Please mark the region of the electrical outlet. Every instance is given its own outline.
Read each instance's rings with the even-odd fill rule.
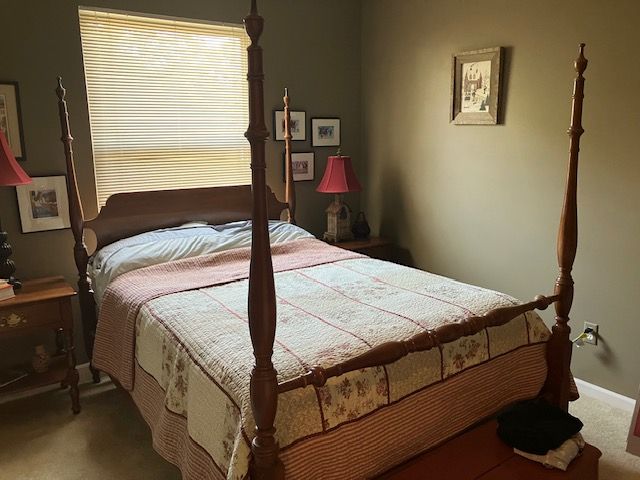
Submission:
[[[599,334],[599,325],[594,323],[586,322],[584,324],[584,329],[590,328],[593,332],[593,334],[591,338],[585,338],[584,341],[586,343],[597,346],[598,342]]]

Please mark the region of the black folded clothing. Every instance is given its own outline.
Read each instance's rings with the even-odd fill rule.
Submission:
[[[540,455],[544,455],[550,450],[558,448],[563,443],[581,430],[583,424],[580,420],[561,409],[540,400],[532,400],[519,403],[511,407],[499,415],[497,419],[499,424],[497,432],[500,438],[509,445],[525,452]]]

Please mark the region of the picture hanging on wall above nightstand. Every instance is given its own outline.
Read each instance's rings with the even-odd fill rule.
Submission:
[[[312,136],[312,146],[316,147],[329,146],[341,146],[341,123],[339,118],[314,118],[311,120]]]
[[[306,112],[302,111],[290,111],[291,119],[291,127],[292,141],[306,141]],[[274,139],[277,141],[284,141],[285,130],[284,121],[284,111],[274,111]]]
[[[23,234],[25,233],[70,228],[69,208],[65,176],[51,176],[49,177],[32,177],[33,183],[16,187]]]
[[[293,178],[295,182],[306,181],[313,181],[315,178],[315,154],[312,152],[305,152],[303,153],[292,153]],[[286,181],[285,175],[286,169],[285,163],[286,161],[286,152],[283,156],[283,182]]]

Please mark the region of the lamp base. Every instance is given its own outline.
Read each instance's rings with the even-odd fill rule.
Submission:
[[[8,235],[5,231],[0,231],[0,278],[5,279],[13,286],[14,290],[21,289],[22,283],[17,279],[13,275],[16,269],[14,262],[10,258],[12,251],[11,245],[7,241]]]
[[[336,194],[334,200],[326,210],[327,216],[327,223],[328,227],[326,232],[324,233],[323,240],[332,243],[349,240],[353,240],[353,234],[351,228],[351,209],[346,203],[342,202],[342,195]]]

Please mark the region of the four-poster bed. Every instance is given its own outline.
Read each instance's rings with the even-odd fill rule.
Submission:
[[[511,402],[539,395],[566,410],[571,393],[569,316],[573,295],[571,272],[577,245],[577,169],[586,60],[580,45],[573,101],[569,171],[558,241],[559,274],[553,294],[519,305],[511,297],[338,249],[308,238],[295,224],[295,192],[292,172],[289,97],[285,92],[286,202],[282,204],[266,185],[264,104],[261,38],[263,22],[254,0],[244,21],[251,43],[248,51],[250,123],[246,136],[251,145],[252,185],[120,194],[111,197],[95,219],[85,221],[75,173],[69,119],[61,79],[57,90],[67,169],[72,231],[86,349],[95,366],[107,372],[131,394],[154,432],[154,444],[167,459],[180,466],[186,478],[243,478],[249,472],[252,479],[314,478],[346,478],[377,475],[483,420]],[[115,278],[100,292],[99,323],[90,272],[94,275],[118,252],[141,247],[151,250],[158,237],[192,237],[191,228],[212,229],[187,222],[206,222],[215,232],[231,230],[251,237],[250,247],[218,248],[171,262],[148,259]],[[556,322],[550,336],[533,310],[556,306]],[[92,260],[83,239],[85,228],[95,232],[98,253]],[[276,223],[286,209],[289,228]],[[411,440],[402,448],[398,442],[405,436]],[[394,442],[392,447],[375,445],[381,441]],[[253,220],[249,227],[232,223],[246,221]],[[445,417],[458,411],[460,420]]]

